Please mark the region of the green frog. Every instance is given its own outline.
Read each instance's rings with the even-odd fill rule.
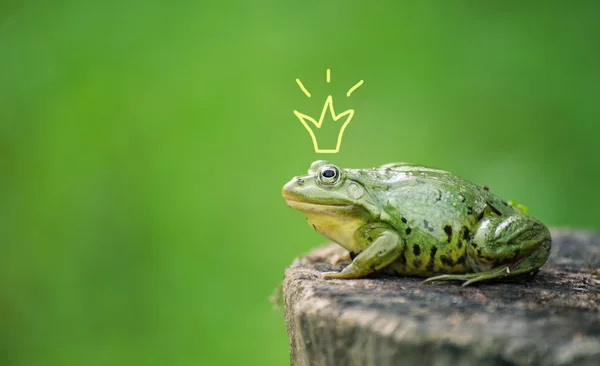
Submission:
[[[427,276],[425,282],[447,280],[464,281],[463,287],[477,282],[519,276],[533,276],[548,258],[551,248],[551,235],[546,226],[520,209],[491,193],[487,186],[479,186],[445,171],[406,163],[393,163],[370,169],[342,169],[323,160],[311,164],[307,175],[295,177],[283,187],[282,194],[289,206],[302,212],[311,226],[318,232],[349,251],[352,262],[340,272],[324,272],[322,278],[360,278],[386,268],[398,275]]]

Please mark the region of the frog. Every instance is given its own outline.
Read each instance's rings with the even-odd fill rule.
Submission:
[[[296,176],[283,186],[282,195],[289,207],[303,213],[309,225],[319,233],[348,251],[352,261],[340,271],[322,272],[321,277],[325,279],[359,279],[384,270],[398,276],[412,276],[425,277],[424,283],[436,281],[462,281],[462,287],[483,281],[508,280],[533,277],[548,258],[551,250],[551,236],[548,227],[529,214],[492,193],[488,186],[480,186],[446,171],[403,162],[385,164],[379,167],[362,169],[341,168],[325,160],[318,160],[311,164],[306,175]]]

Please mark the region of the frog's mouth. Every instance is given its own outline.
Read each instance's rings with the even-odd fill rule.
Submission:
[[[328,208],[341,209],[349,209],[354,205],[350,204],[322,203],[304,201],[284,191],[283,196],[287,203],[289,207],[303,211],[320,211],[324,210]]]
[[[302,208],[316,210],[320,207],[324,209],[329,207],[334,208],[350,208],[354,205],[348,204],[334,204],[322,203],[310,202],[302,201],[294,199],[286,199],[286,201],[291,208],[302,209]]]

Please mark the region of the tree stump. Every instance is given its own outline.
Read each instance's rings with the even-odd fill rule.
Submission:
[[[343,268],[348,262],[331,265],[332,253],[340,250],[336,243],[318,248],[298,258],[286,269],[283,291],[292,365],[574,365],[600,365],[600,273],[593,277],[589,264],[600,267],[600,233],[580,230],[552,229],[552,252],[548,261],[533,279],[510,283],[482,283],[461,289],[460,282],[438,282],[420,285],[421,277],[396,277],[379,273],[364,279],[351,280],[321,279],[319,273]]]

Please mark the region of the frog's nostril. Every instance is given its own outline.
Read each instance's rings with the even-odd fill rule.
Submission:
[[[296,178],[294,178],[286,184],[284,186],[282,189],[282,193],[285,198],[291,197],[292,194],[297,190],[298,186],[298,184]]]
[[[296,183],[301,186],[302,185],[304,184],[304,180],[301,178],[296,178]]]

